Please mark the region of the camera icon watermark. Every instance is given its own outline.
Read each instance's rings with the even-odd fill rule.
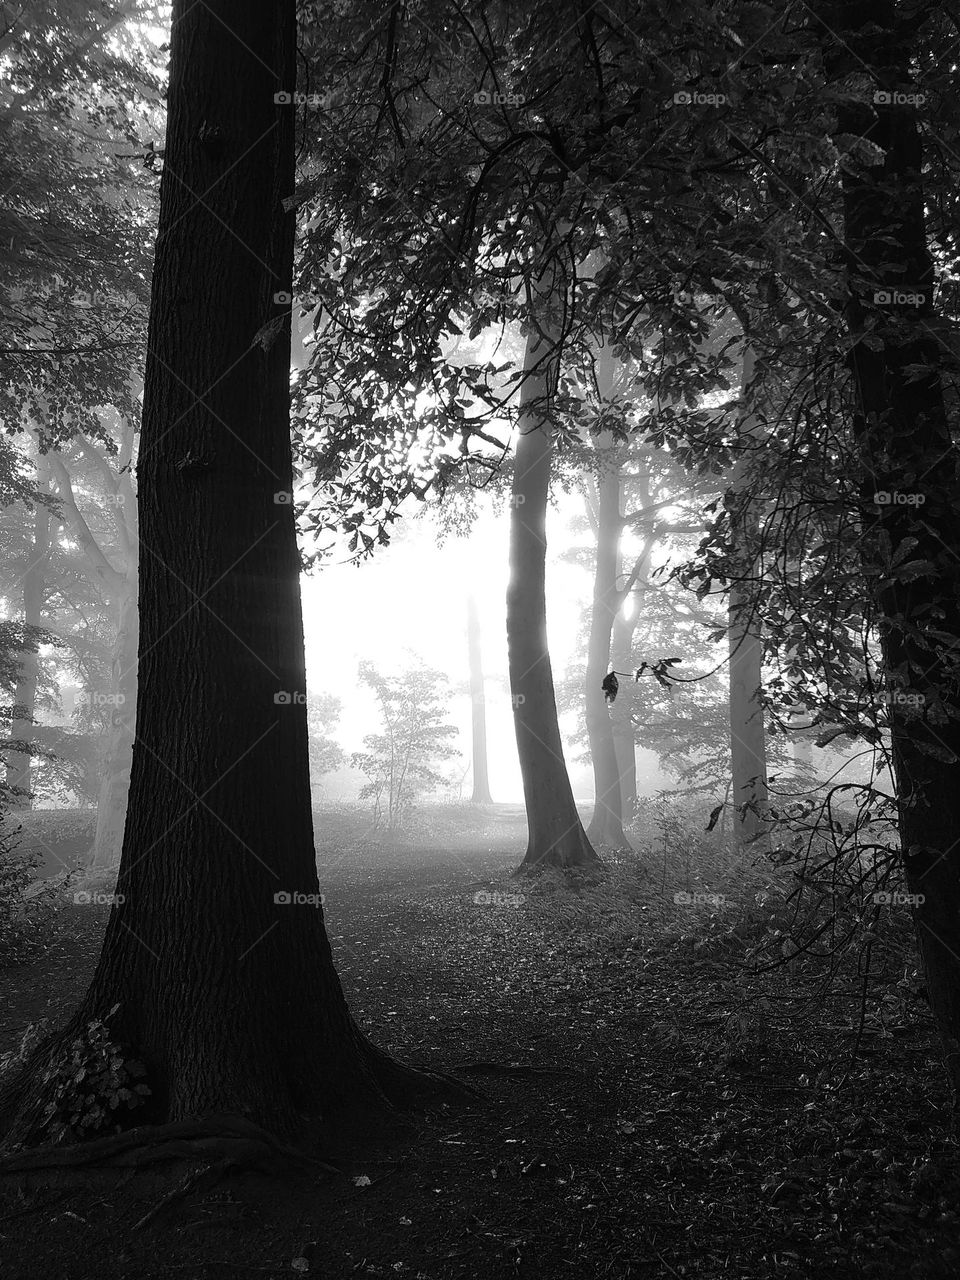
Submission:
[[[888,91],[878,90],[873,93],[873,101],[875,105],[904,106],[902,105],[919,106],[926,102],[926,95],[922,93],[911,93],[899,91]]]
[[[925,494],[919,492],[887,491],[877,491],[873,496],[873,502],[875,506],[922,506],[926,500]]]
[[[692,893],[685,891],[678,891],[673,896],[673,904],[687,906],[724,906],[727,901],[725,895],[712,893],[700,892]]]
[[[80,691],[76,694],[75,705],[96,707],[103,706],[123,706],[127,697],[122,693],[106,693],[98,691]]]
[[[279,491],[274,493],[273,498],[274,505],[292,505],[293,501],[293,494],[288,491]]]
[[[674,93],[672,101],[674,105],[685,106],[689,105],[698,106],[715,106],[724,105],[727,101],[726,95],[719,93],[705,93],[689,90],[680,90]]]
[[[475,905],[488,906],[503,906],[516,908],[522,905],[526,900],[525,894],[504,893],[482,890],[475,893],[472,900]]]
[[[513,93],[493,92],[486,90],[478,90],[473,97],[474,103],[478,105],[493,105],[522,106],[526,100],[524,95]]]
[[[876,289],[873,294],[873,304],[880,306],[901,306],[922,307],[926,305],[930,298],[929,294],[922,290],[900,290],[894,289]]]

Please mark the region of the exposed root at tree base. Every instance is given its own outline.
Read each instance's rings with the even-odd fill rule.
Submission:
[[[92,1166],[137,1170],[165,1161],[203,1162],[208,1168],[219,1164],[222,1173],[229,1169],[256,1168],[269,1173],[295,1169],[302,1172],[340,1174],[343,1169],[282,1142],[268,1131],[240,1116],[220,1115],[201,1119],[135,1128],[122,1133],[73,1145],[53,1144],[13,1153],[0,1159],[0,1178],[18,1177],[38,1171],[88,1169]]]

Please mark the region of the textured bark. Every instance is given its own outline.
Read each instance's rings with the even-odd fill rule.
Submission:
[[[585,678],[585,703],[586,723],[594,776],[595,802],[593,815],[586,834],[594,846],[616,850],[629,850],[630,846],[623,830],[623,811],[619,768],[611,714],[600,686],[610,667],[612,631],[622,597],[618,582],[620,559],[620,542],[623,525],[621,506],[621,482],[611,433],[604,433],[595,440],[597,463],[597,549]]]
[[[632,708],[636,693],[635,683],[631,680],[622,680],[616,701],[610,709],[611,721],[620,787],[622,814],[628,821],[633,813],[637,798],[636,737],[632,719]],[[619,611],[614,622],[611,640],[611,665],[615,670],[627,672],[633,668],[633,639],[639,613],[636,608],[628,619]]]
[[[732,520],[732,532],[739,579],[730,584],[728,604],[729,678],[729,712],[732,776],[732,801],[735,814],[734,831],[739,843],[760,852],[766,845],[767,778],[766,745],[761,701],[762,685],[762,640],[753,605],[754,544],[756,536],[756,514],[744,492],[748,484],[751,448],[756,447],[756,422],[748,415],[741,424],[739,436],[747,451],[736,464],[730,486],[737,503],[736,512]],[[753,356],[748,344],[744,347],[742,395],[747,395],[753,372]]]
[[[38,627],[42,626],[47,568],[49,563],[51,512],[46,505],[37,503],[33,515],[33,536],[20,580],[23,620],[28,626]],[[36,648],[25,648],[19,655],[20,669],[13,701],[23,713],[12,720],[10,740],[29,743],[33,737],[34,718],[39,677],[39,655]],[[6,755],[5,781],[7,786],[20,794],[11,795],[8,806],[12,810],[29,810],[32,806],[32,756],[27,752],[9,751]],[[42,491],[46,491],[50,477],[45,456],[39,455],[37,462],[37,486]]]
[[[493,804],[489,786],[485,696],[480,640],[480,629],[475,597],[469,595],[467,606],[467,624],[468,656],[471,702],[472,750],[472,765],[473,785],[471,804]]]
[[[169,108],[138,467],[141,542],[139,692],[130,796],[117,889],[99,962],[84,1002],[64,1033],[39,1048],[0,1102],[9,1144],[33,1132],[43,1103],[42,1068],[62,1053],[63,1039],[120,1004],[110,1023],[114,1038],[145,1063],[152,1096],[148,1112],[130,1112],[135,1123],[229,1113],[292,1133],[307,1115],[407,1098],[425,1079],[372,1048],[352,1021],[335,971],[320,909],[311,813],[298,552],[292,506],[273,497],[293,488],[289,414],[290,294],[295,216],[282,205],[294,192],[294,107],[273,100],[295,84],[295,7],[292,0],[265,5],[256,0],[176,0],[173,11]],[[276,894],[313,895],[313,904],[278,901]]]
[[[957,802],[960,785],[960,541],[955,502],[960,486],[960,464],[944,403],[943,378],[947,331],[933,310],[934,269],[927,249],[922,183],[923,153],[916,108],[905,99],[916,90],[910,75],[911,40],[891,0],[872,0],[868,3],[818,4],[826,68],[832,80],[855,73],[862,81],[842,100],[837,113],[837,142],[845,150],[845,137],[864,137],[877,146],[876,159],[864,158],[842,168],[848,289],[846,317],[853,340],[850,362],[856,396],[853,435],[863,469],[861,503],[866,568],[878,623],[884,669],[889,687],[919,695],[920,703],[902,699],[889,707],[901,846],[908,889],[916,898],[915,919],[930,1004],[938,1027],[955,1096],[960,1097],[960,847]],[[877,492],[922,494],[923,504],[876,503]],[[907,559],[918,568],[900,578],[890,562],[909,538]],[[874,105],[862,88],[863,72],[889,100]],[[913,295],[913,302],[884,306],[876,291]]]
[[[520,871],[534,872],[547,867],[574,867],[600,862],[583,828],[574,800],[562,749],[546,626],[545,580],[546,514],[553,448],[549,416],[549,398],[555,382],[555,362],[544,358],[548,351],[546,340],[532,335],[527,338],[525,357],[526,376],[521,389],[521,408],[512,487],[510,535],[510,581],[507,594],[507,629],[509,668],[515,727],[528,824],[528,845]]]
[[[97,807],[97,818],[91,864],[96,869],[117,865],[121,854],[134,744],[137,685],[138,613],[135,577],[125,580],[125,588],[117,603],[117,629],[111,663],[111,721],[107,748],[104,755]]]

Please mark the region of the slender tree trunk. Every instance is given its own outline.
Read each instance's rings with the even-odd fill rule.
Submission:
[[[794,773],[802,779],[808,776],[813,770],[812,743],[810,737],[800,731],[809,728],[811,718],[809,712],[801,705],[794,710],[789,718],[791,733],[789,740]]]
[[[553,448],[549,417],[549,398],[555,382],[555,361],[545,359],[546,341],[531,334],[527,340],[524,368],[528,372],[521,389],[521,410],[512,484],[510,539],[510,581],[507,594],[507,635],[511,691],[528,826],[528,845],[520,871],[526,873],[549,867],[572,867],[600,862],[582,826],[570,786],[559,729],[551,664],[547,640],[545,590],[546,514]]]
[[[754,546],[756,535],[756,517],[745,491],[748,485],[749,457],[747,453],[735,466],[730,488],[738,500],[736,513],[732,521],[732,536],[738,561],[737,570],[740,580],[731,582],[728,601],[729,677],[729,711],[735,833],[740,844],[761,851],[766,845],[767,778],[766,745],[761,699],[762,689],[762,640],[753,605]],[[745,342],[741,393],[746,397],[753,374],[753,353]],[[741,426],[740,437],[747,449],[754,447],[756,429],[751,415]]]
[[[471,800],[473,804],[493,804],[489,786],[485,696],[480,640],[479,620],[475,598],[471,593],[467,603],[467,629],[469,670],[471,701],[473,790]]]
[[[50,553],[50,508],[37,502],[33,516],[33,537],[21,578],[23,621],[27,626],[38,627],[42,626],[46,579]],[[12,720],[10,738],[15,741],[30,742],[34,735],[34,720],[40,668],[39,650],[35,646],[23,648],[19,656],[20,669],[13,702],[23,712]],[[12,810],[28,810],[32,808],[32,757],[30,752],[7,752],[5,778],[7,787],[13,790],[8,807]],[[49,475],[45,457],[41,453],[37,460],[37,486],[44,493],[48,487]]]
[[[927,249],[922,181],[923,153],[910,73],[911,37],[899,27],[899,8],[888,0],[818,5],[825,64],[832,79],[866,72],[887,101],[873,102],[860,90],[847,92],[837,111],[837,142],[846,151],[848,138],[866,138],[876,148],[842,167],[848,288],[846,315],[853,342],[850,359],[856,398],[852,433],[862,466],[861,516],[865,537],[865,571],[870,582],[888,690],[913,695],[892,701],[889,710],[901,842],[907,886],[915,898],[915,920],[930,1003],[943,1043],[947,1070],[956,1095],[960,1099],[960,844],[957,815],[960,772],[960,538],[956,510],[960,463],[944,401],[943,377],[946,328],[933,309],[933,266]]]
[[[633,813],[637,798],[636,738],[632,715],[636,689],[634,680],[621,680],[617,698],[610,711],[620,786],[621,804],[624,817],[628,820]],[[611,665],[616,671],[629,672],[633,667],[633,639],[639,610],[635,609],[628,620],[619,610],[614,621],[611,642]]]
[[[129,802],[117,890],[97,968],[82,1006],[65,1030],[40,1046],[0,1099],[8,1143],[35,1136],[50,1088],[43,1071],[62,1059],[65,1044],[94,1017],[108,1017],[113,1038],[145,1063],[151,1103],[130,1120],[171,1120],[229,1112],[294,1134],[306,1116],[403,1099],[424,1086],[424,1078],[373,1048],[352,1021],[334,968],[319,902],[310,795],[299,562],[292,506],[273,497],[292,490],[289,402],[290,309],[295,215],[283,206],[294,194],[294,108],[273,98],[295,86],[295,4],[254,0],[174,0],[168,114],[138,471],[141,536],[139,694]]]
[[[125,588],[117,603],[117,629],[111,663],[111,722],[98,797],[96,826],[91,865],[95,869],[115,867],[121,855],[135,734],[137,682],[138,616],[135,574],[125,579]]]
[[[595,441],[599,472],[597,476],[597,550],[585,679],[586,724],[594,773],[595,805],[587,836],[595,847],[629,851],[630,846],[623,830],[623,813],[619,770],[611,715],[601,685],[610,667],[611,641],[614,622],[622,597],[617,587],[623,519],[621,509],[621,481],[614,455],[614,442],[610,433],[605,433]]]

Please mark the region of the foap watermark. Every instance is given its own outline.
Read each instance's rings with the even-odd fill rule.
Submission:
[[[930,300],[930,294],[925,290],[920,289],[902,290],[895,288],[875,290],[873,294],[873,304],[880,306],[895,306],[924,307]]]
[[[473,102],[478,105],[523,106],[526,100],[524,95],[511,92],[480,90],[473,95]]]
[[[727,902],[725,895],[712,893],[700,892],[692,893],[685,891],[678,891],[673,896],[673,904],[684,906],[724,906]]]
[[[887,707],[897,706],[918,708],[926,704],[926,698],[922,693],[901,689],[881,691],[874,696],[873,700],[876,704]]]
[[[124,694],[119,692],[113,693],[106,693],[98,691],[79,691],[76,696],[75,701],[77,705],[102,706],[120,706],[124,705],[126,698]]]
[[[282,106],[286,105],[305,106],[315,109],[326,109],[333,105],[336,95],[331,91],[324,93],[306,93],[298,91],[276,91],[273,96],[274,104]]]
[[[88,905],[105,906],[120,905],[125,902],[125,895],[121,893],[106,892],[99,890],[77,890],[73,896],[73,900],[76,905]]]
[[[925,504],[926,498],[924,494],[916,491],[876,491],[873,497],[874,506],[921,506]]]
[[[876,105],[901,106],[905,105],[920,106],[927,101],[926,94],[901,91],[890,91],[878,90],[873,93],[872,101]]]
[[[902,905],[919,906],[927,899],[924,894],[915,894],[896,891],[877,891],[872,896],[872,901],[878,905]]]
[[[324,904],[325,896],[321,893],[309,894],[298,891],[276,891],[273,896],[274,903],[278,905],[304,905],[319,908]]]
[[[279,491],[274,493],[273,498],[274,505],[293,505],[293,494],[289,491]]]
[[[473,895],[473,904],[481,906],[503,906],[515,908],[521,906],[526,900],[525,895],[514,893],[504,893],[493,891],[480,890]]]
[[[273,701],[275,705],[305,705],[307,700],[305,694],[297,691],[278,691],[273,696]]]
[[[694,90],[679,90],[674,93],[672,101],[674,105],[683,106],[717,106],[724,105],[727,101],[727,97],[722,93],[705,93]]]
[[[511,703],[514,708],[524,705],[526,701],[525,695],[521,693],[511,694]]]

